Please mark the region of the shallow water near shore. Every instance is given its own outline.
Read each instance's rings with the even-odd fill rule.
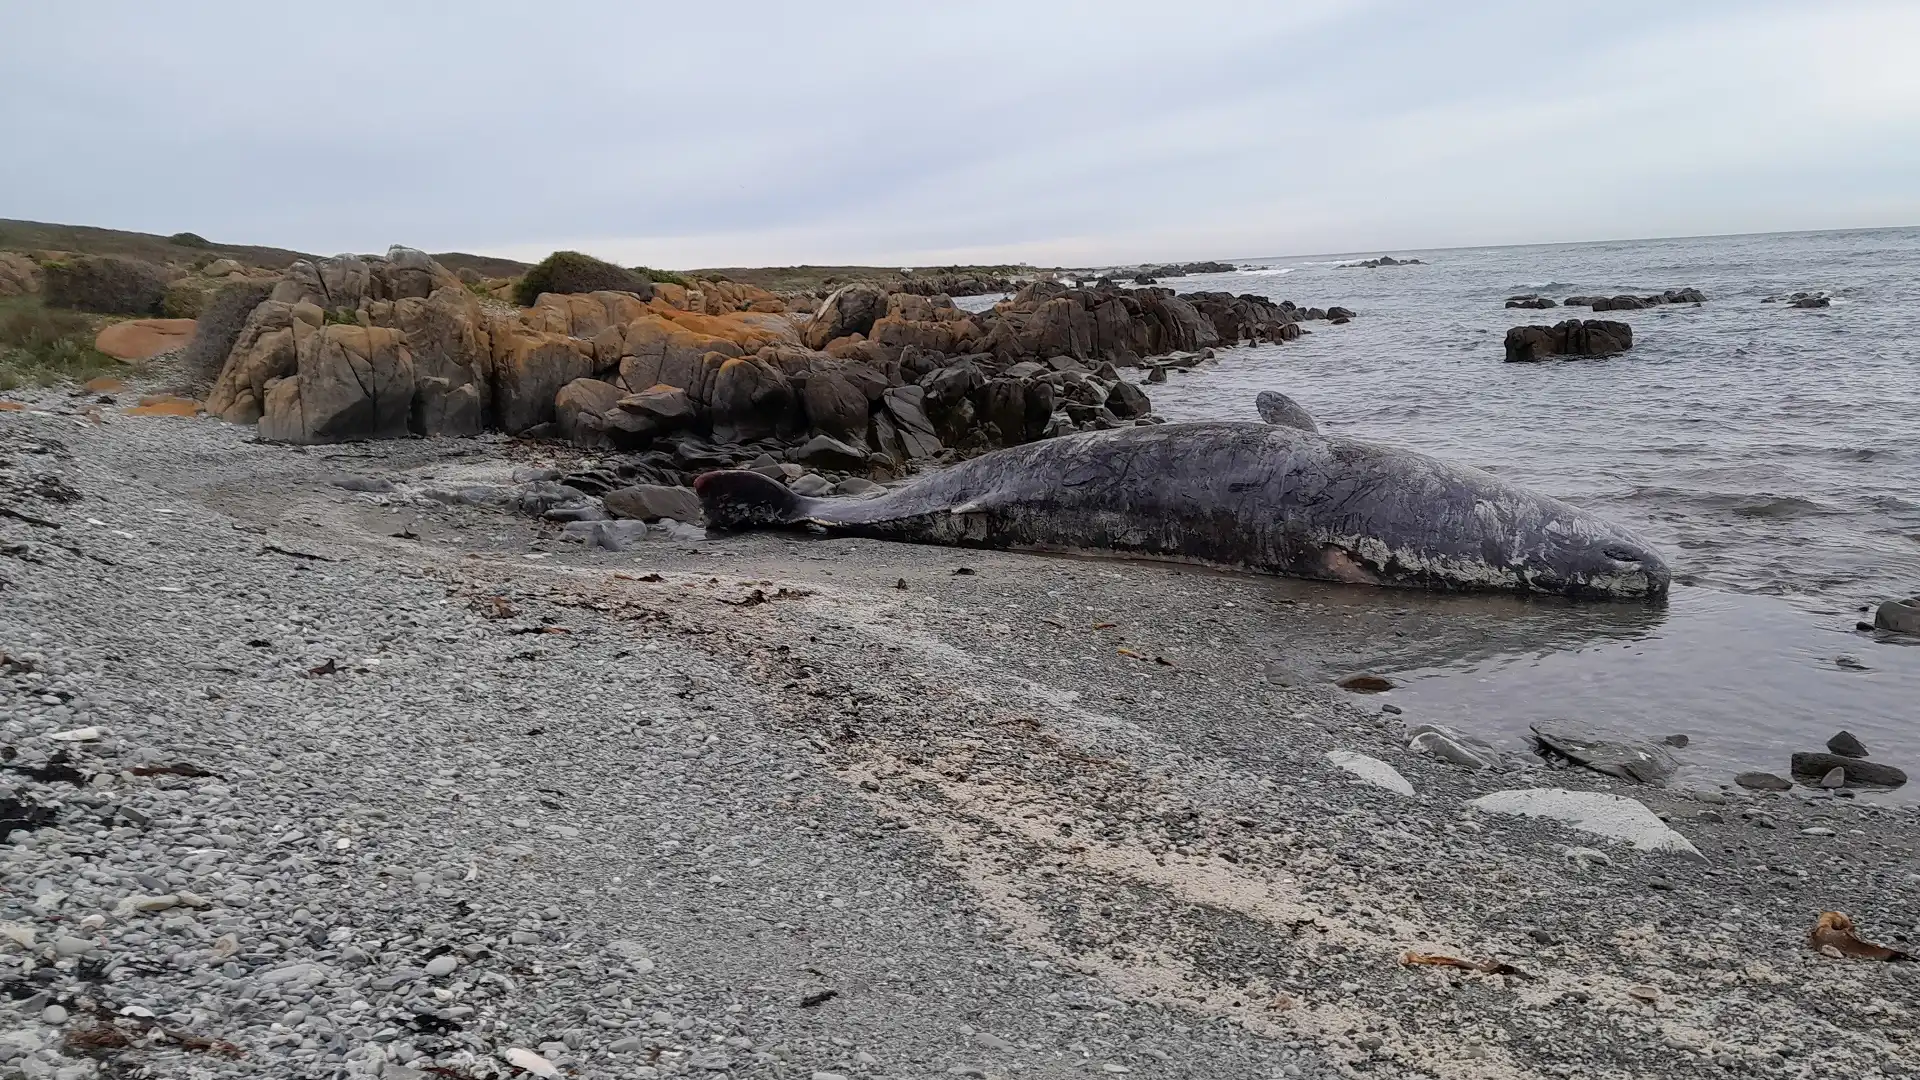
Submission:
[[[1400,445],[1486,469],[1625,522],[1664,551],[1677,577],[1671,605],[1658,612],[1501,605],[1439,597],[1453,655],[1401,650],[1392,699],[1415,721],[1442,721],[1519,747],[1531,719],[1570,716],[1657,738],[1683,732],[1693,743],[1678,755],[1705,779],[1753,768],[1785,774],[1791,751],[1817,750],[1842,727],[1862,737],[1876,758],[1920,773],[1920,649],[1853,630],[1867,605],[1920,589],[1920,228],[1389,253],[1424,265],[1357,270],[1338,266],[1379,252],[1242,261],[1255,271],[1167,280],[1177,291],[1222,290],[1356,310],[1351,325],[1308,324],[1313,334],[1286,345],[1235,349],[1150,389],[1156,412],[1171,419],[1253,418],[1256,392],[1278,389],[1306,405],[1326,431]],[[1621,357],[1524,365],[1502,362],[1505,329],[1578,316],[1623,320],[1634,327],[1634,349]],[[1643,294],[1683,286],[1702,288],[1708,303],[1596,315],[1584,308],[1504,309],[1509,295]],[[1831,292],[1833,307],[1804,311],[1762,299],[1803,289]],[[1406,608],[1408,596],[1359,590],[1353,602]],[[1882,799],[1920,800],[1920,783],[1911,785]],[[1837,656],[1853,656],[1866,671],[1840,666]]]

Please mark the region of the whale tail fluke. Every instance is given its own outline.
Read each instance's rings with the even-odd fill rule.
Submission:
[[[741,470],[725,470],[705,473],[695,480],[694,489],[700,500],[710,528],[726,531],[737,531],[798,525],[806,520],[811,501],[795,494],[781,483],[759,473]]]

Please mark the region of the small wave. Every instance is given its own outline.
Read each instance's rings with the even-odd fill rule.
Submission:
[[[1577,283],[1551,281],[1531,282],[1514,287],[1518,289],[1563,291],[1578,288]]]
[[[1724,502],[1722,507],[1738,517],[1782,520],[1838,512],[1813,500],[1794,496],[1717,496],[1713,501]]]
[[[1294,268],[1288,267],[1270,267],[1266,268],[1249,268],[1237,272],[1243,275],[1250,276],[1275,276],[1287,274],[1293,272]]]
[[[1837,509],[1803,497],[1766,494],[1733,493],[1689,490],[1656,485],[1641,485],[1631,488],[1624,501],[1659,504],[1676,509],[1722,513],[1744,518],[1779,520],[1842,513]]]

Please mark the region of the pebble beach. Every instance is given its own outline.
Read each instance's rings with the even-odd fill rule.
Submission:
[[[1394,631],[1392,609],[1361,615],[1275,582],[1177,567],[770,535],[698,537],[666,529],[617,553],[566,542],[551,522],[434,497],[446,483],[501,485],[583,453],[495,437],[288,448],[217,420],[134,416],[50,390],[0,417],[0,817],[0,1076],[573,1077],[1167,1077],[1903,1076],[1920,1074],[1920,965],[1862,960],[1807,940],[1821,911],[1847,912],[1864,938],[1906,950],[1920,937],[1920,812],[1817,792],[1637,786],[1520,757],[1473,771],[1409,748],[1406,720],[1319,674],[1361,668],[1364,638]],[[1629,831],[1500,811],[1536,789],[1592,795]]]

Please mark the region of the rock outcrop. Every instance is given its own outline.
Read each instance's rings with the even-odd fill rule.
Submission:
[[[824,299],[805,330],[805,342],[809,348],[823,349],[834,340],[856,334],[867,335],[875,323],[886,314],[889,302],[887,294],[876,286],[864,284],[845,285]]]
[[[243,317],[223,317],[230,345],[207,402],[208,412],[234,422],[260,422],[262,438],[299,442],[503,432],[617,451],[648,481],[671,487],[704,469],[748,464],[820,492],[896,476],[921,464],[1071,432],[1156,422],[1147,395],[1118,369],[1172,353],[1200,363],[1218,346],[1291,341],[1308,318],[1352,317],[1345,309],[1308,309],[1258,296],[1032,284],[987,312],[968,313],[947,297],[854,284],[835,290],[806,318],[763,289],[731,282],[657,283],[646,297],[632,290],[540,295],[522,309],[477,294],[430,257],[396,247],[385,256],[303,260]]]
[[[0,251],[0,297],[22,296],[38,293],[42,287],[42,275],[38,264],[26,256],[15,252]]]
[[[1509,330],[1505,339],[1505,358],[1507,362],[1534,362],[1556,357],[1603,357],[1622,353],[1632,347],[1632,329],[1627,324],[1615,321],[1570,319],[1553,326],[1533,325],[1515,327]]]
[[[392,328],[337,324],[315,326],[299,321],[306,329],[294,346],[295,372],[267,385],[258,434],[264,440],[309,443],[365,438],[381,439],[406,437],[415,389],[413,362],[401,332]]]
[[[419,250],[394,245],[385,258],[351,255],[342,255],[315,260],[301,259],[292,264],[269,298],[289,304],[310,303],[328,312],[358,310],[373,301],[426,297],[438,288],[465,288],[459,278]]]
[[[1626,310],[1637,310],[1669,304],[1702,304],[1708,299],[1700,290],[1688,287],[1667,290],[1661,293],[1638,296],[1630,294],[1611,296],[1578,296],[1568,297],[1565,302],[1567,306],[1586,306],[1596,312]]]

